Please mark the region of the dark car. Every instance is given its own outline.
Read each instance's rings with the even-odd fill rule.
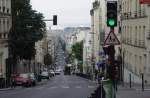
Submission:
[[[44,79],[50,79],[49,73],[47,71],[43,71],[41,74],[41,78]]]
[[[35,86],[37,83],[37,76],[33,73],[28,73],[29,76],[31,80],[32,84],[32,86]]]

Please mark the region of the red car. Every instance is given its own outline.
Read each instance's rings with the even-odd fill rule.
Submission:
[[[15,85],[20,85],[26,87],[33,85],[32,84],[32,79],[31,79],[29,74],[25,73],[21,73],[23,74],[19,74],[19,75],[15,77],[14,82]]]

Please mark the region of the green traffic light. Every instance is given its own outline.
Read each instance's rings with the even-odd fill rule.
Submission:
[[[114,26],[115,24],[115,20],[114,19],[110,19],[109,18],[108,23],[110,26]]]

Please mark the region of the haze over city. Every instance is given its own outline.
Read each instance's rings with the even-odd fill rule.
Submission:
[[[94,0],[44,0],[44,3],[43,0],[31,0],[31,3],[33,7],[33,9],[35,9],[40,12],[43,13],[46,19],[51,19],[54,14],[58,15],[58,27],[61,26],[59,27],[70,26],[90,26],[90,14],[89,10],[91,9],[91,4],[92,6],[91,2]],[[46,26],[51,26],[52,22],[47,22],[48,25]]]

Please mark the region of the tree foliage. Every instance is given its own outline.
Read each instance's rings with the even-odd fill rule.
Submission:
[[[83,59],[83,41],[79,42],[78,42],[72,46],[72,54],[77,60],[82,61]]]
[[[51,65],[52,63],[52,56],[50,54],[46,54],[44,57],[44,64],[47,65]]]
[[[31,5],[30,4],[30,0],[12,0],[12,27],[9,36],[10,42],[11,55],[12,53],[13,57],[18,57],[22,59],[30,59],[34,57],[35,55],[35,42],[42,39],[45,34],[45,26],[46,26],[44,22],[43,23],[43,18],[44,18],[42,14],[37,12],[38,11],[33,10]]]

